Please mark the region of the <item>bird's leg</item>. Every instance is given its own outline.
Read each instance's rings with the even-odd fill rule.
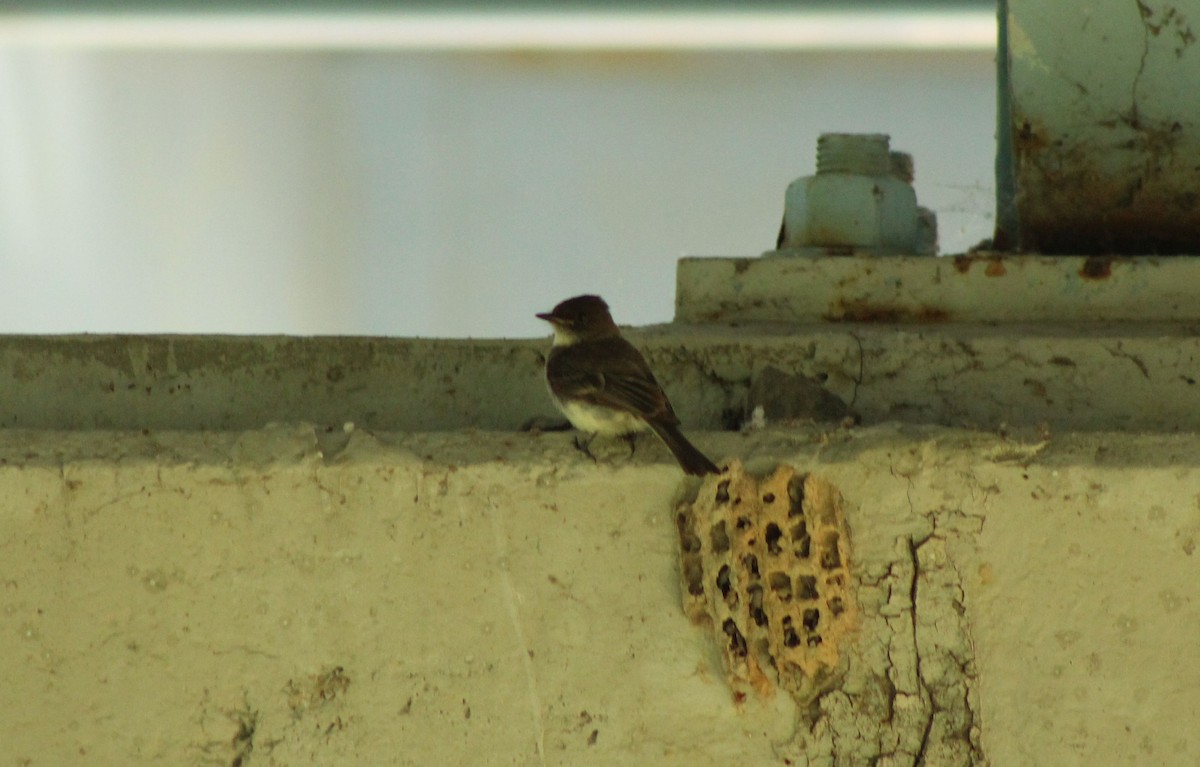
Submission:
[[[629,447],[629,457],[633,458],[636,448],[637,440],[639,435],[638,432],[634,431],[622,435],[622,439],[626,441]]]
[[[575,448],[584,454],[594,462],[598,459],[590,452],[590,445],[596,434],[589,434],[586,440],[581,440],[580,434],[576,434],[573,439],[573,443]]]

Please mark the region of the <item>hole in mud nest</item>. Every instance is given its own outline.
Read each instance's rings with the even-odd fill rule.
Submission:
[[[820,619],[820,613],[818,609],[814,608],[804,609],[802,623],[806,631],[811,632],[816,632]]]
[[[757,625],[761,627],[768,624],[768,618],[762,607],[763,601],[763,589],[761,585],[756,584],[748,587],[750,613],[752,618]]]
[[[792,648],[799,646],[801,644],[801,640],[794,627],[791,617],[789,616],[784,618],[782,625],[783,629],[783,633],[784,643],[787,647]]]
[[[790,577],[787,573],[781,572],[772,572],[768,578],[768,584],[771,589],[781,601],[790,601],[792,597],[792,586]]]
[[[729,646],[730,652],[739,657],[744,658],[747,654],[747,643],[732,617],[724,621],[722,625],[722,629],[729,638]]]
[[[729,502],[729,495],[728,491],[730,483],[730,480],[724,480],[718,484],[715,499],[717,503],[722,504]]]
[[[779,543],[780,538],[782,538],[782,532],[778,525],[771,523],[767,525],[765,532],[765,541],[769,553],[774,556],[782,555],[783,551]]]
[[[687,590],[690,595],[695,596],[702,596],[704,592],[702,581],[703,575],[702,563],[698,560],[688,562],[684,564],[684,578],[687,585]]]
[[[833,597],[828,603],[832,615],[836,617],[844,611],[844,603],[841,597]]]
[[[838,545],[839,538],[837,533],[829,533],[823,537],[822,549],[820,553],[820,564],[823,569],[832,569],[840,567],[841,561]]]
[[[732,590],[731,577],[731,571],[728,565],[724,565],[720,570],[716,579],[716,585],[728,605],[732,608],[736,606],[737,602],[737,594]]]
[[[689,529],[687,516],[681,513],[676,516],[677,528],[680,536],[681,550],[686,554],[694,554],[699,552],[701,548],[701,543],[699,538]]]
[[[760,577],[760,572],[757,557],[752,554],[747,554],[743,559],[743,564],[745,569],[752,577],[756,579]]]
[[[805,536],[796,543],[793,549],[795,556],[801,560],[808,560],[811,555],[811,540],[809,537]]]
[[[720,554],[727,552],[730,547],[730,543],[726,529],[725,522],[722,520],[712,527],[710,534],[710,541],[712,548],[715,553]]]
[[[793,525],[789,533],[792,541],[798,541],[808,537],[807,528],[807,523],[802,519]]]
[[[790,504],[788,514],[789,517],[803,516],[803,502],[805,497],[804,488],[805,477],[801,475],[793,476],[788,485],[788,491]]]
[[[790,537],[793,543],[793,551],[796,557],[806,560],[811,556],[811,540],[807,532],[807,523],[802,519],[793,526],[790,531]]]
[[[819,598],[817,587],[817,580],[816,576],[810,575],[800,575],[797,580],[799,585],[798,598],[805,600],[814,600]]]

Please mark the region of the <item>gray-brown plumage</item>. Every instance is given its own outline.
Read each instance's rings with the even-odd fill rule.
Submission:
[[[582,295],[561,302],[550,312],[536,315],[552,324],[555,334],[552,348],[547,359],[546,379],[554,400],[575,428],[595,434],[626,435],[647,429],[653,430],[671,451],[686,474],[695,475],[719,473],[718,468],[685,438],[679,428],[679,420],[641,353],[622,337],[610,314],[606,303],[598,296]]]

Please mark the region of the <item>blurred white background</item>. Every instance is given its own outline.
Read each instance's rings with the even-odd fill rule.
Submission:
[[[0,333],[123,332],[346,334],[417,336],[535,336],[547,331],[532,315],[577,292],[601,293],[622,325],[670,321],[673,310],[675,261],[683,255],[756,255],[773,247],[788,181],[813,172],[817,135],[829,131],[889,133],[894,147],[914,155],[918,200],[938,214],[942,253],[956,253],[991,235],[994,201],[995,64],[987,13],[973,18],[974,36],[916,44],[890,42],[886,24],[876,39],[853,42],[792,38],[766,43],[560,46],[499,41],[476,46],[450,36],[445,44],[322,42],[320,27],[282,42],[251,35],[226,46],[215,28],[196,39],[182,20],[179,41],[124,40],[111,28],[64,34],[61,26],[0,23]]]

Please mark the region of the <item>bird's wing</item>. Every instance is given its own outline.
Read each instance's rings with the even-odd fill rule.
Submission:
[[[622,337],[582,343],[563,348],[557,355],[553,355],[549,363],[553,370],[554,391],[557,395],[579,398],[592,403],[634,413],[646,419],[664,419],[672,423],[677,420],[669,402],[641,354]]]

